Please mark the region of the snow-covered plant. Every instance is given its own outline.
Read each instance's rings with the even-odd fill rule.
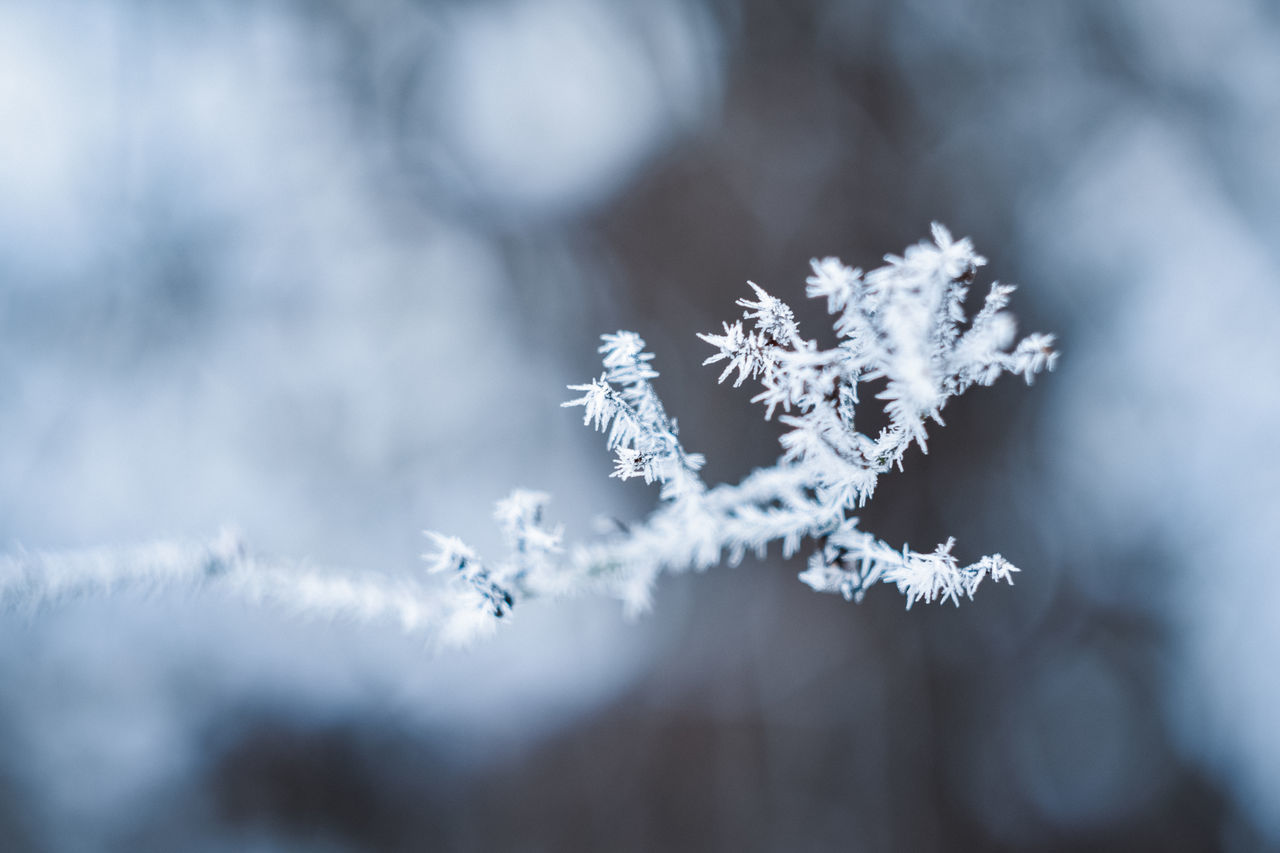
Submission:
[[[738,563],[748,551],[761,556],[774,541],[789,558],[808,540],[815,546],[800,579],[814,589],[858,601],[875,582],[895,584],[907,603],[970,599],[984,578],[1009,581],[1018,569],[996,553],[963,567],[952,553],[953,538],[928,553],[893,547],[861,528],[854,512],[870,498],[881,475],[902,464],[912,444],[926,452],[927,423],[941,424],[945,402],[976,384],[989,385],[1005,371],[1031,377],[1055,364],[1051,335],[1032,334],[1013,346],[1014,320],[1005,310],[1014,287],[993,283],[973,321],[967,323],[963,304],[984,258],[935,223],[932,243],[922,242],[867,274],[831,258],[813,261],[806,293],[826,302],[838,341],[829,349],[802,335],[791,307],[751,282],[754,299],[739,299],[744,315],[717,333],[698,336],[716,350],[704,363],[724,365],[719,380],[757,381],[761,387],[752,399],[785,426],[781,457],[735,484],[707,485],[699,476],[705,457],[687,451],[653,386],[658,376],[641,336],[625,330],[602,337],[603,373],[586,384],[568,386],[580,395],[563,405],[583,408],[584,423],[604,433],[616,460],[612,476],[659,483],[659,505],[646,517],[598,539],[569,546],[544,517],[548,495],[519,489],[497,504],[496,515],[511,551],[506,558],[489,564],[458,539],[430,532],[429,573],[446,576],[445,584],[315,569],[301,564],[256,559],[234,536],[203,547],[160,543],[134,550],[25,555],[0,559],[0,600],[29,605],[126,586],[180,583],[220,586],[254,602],[271,602],[309,615],[396,620],[407,630],[425,631],[445,642],[462,642],[488,629],[525,601],[593,590],[616,596],[633,612],[647,608],[654,581],[660,573]],[[857,416],[864,406],[878,406],[888,423],[873,436],[858,429]],[[869,384],[881,389],[864,401]]]
[[[927,554],[890,546],[859,527],[854,511],[869,499],[881,474],[901,465],[911,444],[926,452],[927,422],[942,424],[941,411],[948,400],[976,384],[989,385],[1005,371],[1031,378],[1055,363],[1051,335],[1033,334],[1012,347],[1015,321],[1004,311],[1014,287],[994,283],[973,321],[967,324],[963,305],[978,268],[986,263],[967,239],[956,241],[942,225],[933,225],[933,243],[921,243],[866,274],[833,258],[813,261],[806,293],[825,300],[839,342],[828,350],[801,334],[791,307],[751,282],[755,298],[738,300],[744,315],[717,334],[698,335],[717,350],[704,363],[725,365],[718,380],[758,380],[762,389],[752,398],[789,428],[781,437],[782,455],[772,466],[759,469],[737,484],[705,485],[699,476],[705,457],[686,451],[651,382],[658,377],[641,337],[626,330],[602,337],[603,374],[587,384],[569,386],[582,395],[564,404],[584,409],[584,423],[606,434],[606,445],[617,456],[613,476],[661,483],[659,504],[649,517],[600,540],[560,552],[560,533],[540,526],[544,497],[518,493],[510,500],[535,509],[499,511],[514,542],[538,542],[534,560],[523,546],[484,579],[508,591],[507,604],[544,592],[592,586],[620,595],[632,611],[647,607],[653,581],[661,572],[706,568],[725,560],[736,565],[748,550],[760,556],[775,541],[789,557],[808,539],[817,545],[800,579],[816,590],[858,600],[876,582],[896,584],[908,604],[970,598],[985,578],[1010,581],[1017,568],[997,554],[963,567],[952,554],[953,538]],[[884,385],[875,395],[889,423],[874,436],[860,432],[855,421],[868,383]]]

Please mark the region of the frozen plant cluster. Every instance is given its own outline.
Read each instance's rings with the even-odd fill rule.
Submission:
[[[1009,581],[1018,569],[997,554],[964,566],[952,555],[953,539],[926,553],[891,546],[859,527],[855,511],[869,500],[881,475],[901,465],[912,444],[926,450],[927,424],[938,423],[947,400],[977,384],[989,385],[1007,371],[1030,379],[1055,363],[1051,335],[1033,334],[1014,345],[1014,320],[1005,310],[1013,287],[994,283],[970,323],[962,307],[979,268],[986,263],[967,239],[957,240],[935,223],[932,242],[921,242],[866,274],[831,258],[813,261],[806,294],[825,301],[838,342],[827,350],[802,335],[791,307],[752,283],[753,299],[740,299],[743,316],[716,333],[699,335],[716,350],[705,363],[724,365],[719,380],[760,383],[753,400],[785,426],[778,461],[735,484],[707,485],[699,475],[705,458],[682,447],[676,420],[668,415],[652,384],[658,376],[642,338],[626,330],[602,337],[603,373],[586,384],[568,386],[580,395],[563,405],[582,408],[585,423],[604,433],[615,460],[613,476],[659,483],[659,504],[647,518],[572,547],[545,517],[547,494],[519,489],[497,504],[496,515],[510,550],[507,558],[488,564],[459,539],[431,532],[428,570],[445,581],[318,569],[304,563],[259,559],[230,533],[207,545],[158,543],[134,549],[0,557],[0,602],[22,608],[134,586],[214,586],[255,603],[272,604],[307,616],[391,621],[447,644],[463,643],[489,630],[522,601],[595,591],[620,597],[631,613],[648,608],[653,583],[660,573],[738,563],[748,551],[761,556],[774,541],[791,557],[807,539],[816,546],[799,578],[814,589],[858,601],[875,582],[895,584],[907,603],[970,599],[985,578]],[[879,407],[887,424],[873,436],[857,429],[863,406]]]
[[[990,385],[1005,371],[1031,378],[1054,365],[1053,336],[1034,333],[1014,345],[1015,323],[1005,310],[1014,287],[994,283],[971,323],[962,308],[978,268],[986,263],[968,239],[954,240],[945,227],[934,224],[932,243],[921,243],[866,274],[831,258],[813,261],[806,294],[825,301],[839,342],[828,350],[801,334],[791,307],[751,282],[754,298],[738,300],[744,315],[718,333],[698,336],[717,350],[704,363],[724,365],[719,381],[759,381],[760,391],[752,398],[788,428],[781,438],[782,454],[772,467],[758,469],[739,483],[709,486],[698,476],[705,458],[682,447],[675,419],[668,416],[652,384],[658,376],[642,338],[626,330],[602,337],[603,374],[586,384],[569,387],[582,395],[563,405],[583,408],[584,423],[606,434],[606,446],[616,454],[614,476],[660,483],[660,503],[648,518],[596,542],[565,548],[560,532],[542,521],[546,495],[518,491],[499,505],[498,515],[513,547],[512,556],[489,571],[479,570],[476,555],[454,540],[442,539],[433,566],[463,579],[480,605],[498,616],[520,599],[592,586],[620,596],[632,612],[648,606],[653,582],[661,572],[708,568],[724,560],[736,565],[748,551],[760,555],[775,541],[789,557],[808,539],[817,545],[799,578],[814,589],[858,601],[875,582],[892,583],[905,595],[907,604],[971,598],[984,578],[1009,581],[1018,569],[997,553],[964,566],[952,555],[953,539],[926,553],[894,548],[859,527],[855,511],[870,499],[880,475],[898,467],[913,444],[926,451],[927,422],[942,424],[941,411],[948,400],[976,384]],[[879,404],[888,422],[875,436],[860,432],[855,418],[861,406]],[[884,387],[869,401],[859,395],[870,382]]]

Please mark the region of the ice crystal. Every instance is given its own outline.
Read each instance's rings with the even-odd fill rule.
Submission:
[[[783,426],[780,458],[735,484],[706,485],[700,477],[704,456],[686,450],[652,383],[659,377],[642,337],[628,330],[602,336],[602,375],[570,389],[581,395],[562,405],[582,408],[584,424],[606,434],[605,446],[616,455],[613,476],[660,483],[658,506],[645,518],[594,540],[567,546],[561,528],[546,525],[547,494],[518,489],[498,503],[495,513],[511,553],[490,565],[457,538],[431,532],[426,573],[447,577],[446,584],[317,570],[299,564],[258,560],[233,536],[204,547],[160,543],[131,551],[22,555],[0,559],[0,600],[28,605],[125,586],[176,583],[218,584],[252,601],[277,603],[306,614],[396,620],[407,630],[432,632],[443,643],[461,643],[489,629],[526,600],[594,590],[616,595],[634,612],[649,606],[653,581],[662,573],[738,563],[749,552],[762,556],[774,542],[788,558],[808,540],[815,546],[799,579],[812,588],[859,601],[874,583],[894,584],[911,605],[971,598],[984,579],[1010,582],[1017,568],[996,554],[962,566],[953,554],[954,538],[925,553],[891,546],[859,527],[855,511],[871,497],[881,475],[901,466],[912,444],[927,452],[928,423],[942,424],[941,411],[950,398],[1011,372],[1030,379],[1055,365],[1052,335],[1033,334],[1014,345],[1014,320],[1005,310],[1014,287],[995,283],[970,323],[962,307],[978,269],[987,263],[966,239],[957,240],[935,223],[931,242],[921,242],[866,274],[833,258],[812,260],[807,296],[825,301],[838,341],[829,349],[802,335],[791,306],[750,282],[754,299],[738,299],[743,317],[699,337],[715,349],[705,364],[725,363],[718,381],[760,382],[753,400]],[[888,421],[874,436],[858,430],[857,415],[874,400]],[[865,400],[858,386],[874,381],[882,390]]]
[[[578,545],[544,566],[567,588],[594,585],[620,596],[632,610],[648,606],[652,581],[661,573],[738,562],[748,551],[760,555],[775,541],[788,557],[810,539],[817,547],[799,578],[814,589],[859,601],[870,586],[880,582],[896,585],[908,604],[971,598],[984,578],[1010,582],[1017,568],[996,554],[962,566],[953,554],[954,538],[927,553],[895,548],[860,528],[853,512],[871,497],[880,475],[899,467],[912,444],[927,452],[928,423],[941,424],[944,403],[976,384],[989,385],[1005,371],[1031,377],[1054,366],[1053,336],[1033,334],[1013,347],[1014,320],[1004,311],[1014,287],[993,283],[980,311],[967,324],[963,303],[979,268],[986,264],[968,239],[955,240],[943,226],[934,224],[932,242],[921,242],[866,274],[833,258],[813,259],[806,294],[826,301],[839,342],[827,350],[802,335],[790,306],[752,282],[753,299],[738,299],[743,317],[699,337],[716,350],[704,363],[724,365],[718,381],[758,379],[761,389],[752,399],[788,428],[780,438],[783,453],[773,466],[759,469],[737,484],[704,485],[697,475],[704,457],[685,450],[651,383],[659,376],[641,338],[631,331],[602,336],[603,376],[570,388],[583,394],[563,405],[583,408],[584,424],[607,434],[606,446],[617,454],[613,476],[661,482],[660,503],[644,521],[622,527],[602,540]],[[889,423],[874,436],[856,429],[860,384],[879,380],[884,388],[875,396]]]

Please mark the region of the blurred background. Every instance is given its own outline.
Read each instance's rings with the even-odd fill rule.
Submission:
[[[1280,524],[1280,10],[1264,0],[1025,3],[839,0],[221,0],[0,3],[0,535],[6,552],[212,536],[233,522],[256,551],[393,574],[419,572],[423,527],[459,534],[488,554],[500,553],[491,504],[515,486],[548,490],[571,539],[591,534],[593,516],[641,517],[656,498],[642,483],[607,480],[611,458],[562,401],[565,385],[597,375],[596,335],[633,328],[657,351],[658,387],[712,481],[734,479],[776,458],[776,435],[746,391],[717,386],[695,332],[717,329],[750,278],[796,305],[808,333],[829,341],[823,308],[801,298],[809,257],[835,255],[863,268],[925,236],[932,219],[974,239],[991,277],[1022,284],[1013,304],[1023,330],[1058,333],[1061,365],[1030,389],[1011,378],[953,402],[929,449],[882,483],[863,523],[890,542],[927,549],[954,533],[964,561],[998,550],[1024,568],[1015,587],[986,587],[972,605],[912,609],[887,586],[856,607],[796,582],[801,563],[776,558],[661,581],[652,614],[628,623],[616,602],[584,600],[528,608],[475,650],[433,655],[392,627],[305,623],[206,594],[125,595],[0,619],[0,848],[7,851],[714,850],[1280,850],[1280,574],[1273,543]]]

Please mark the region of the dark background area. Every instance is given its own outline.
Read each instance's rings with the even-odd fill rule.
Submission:
[[[718,386],[696,334],[733,317],[749,278],[794,305],[808,333],[831,342],[823,307],[802,298],[809,258],[833,255],[868,269],[944,223],[991,260],[979,281],[1013,281],[1020,329],[1057,334],[1061,367],[1029,388],[1011,377],[953,402],[928,447],[880,485],[862,524],[892,544],[924,548],[955,534],[963,561],[998,550],[1024,569],[1014,587],[985,587],[972,604],[911,609],[887,586],[857,607],[799,584],[800,557],[661,579],[652,613],[632,624],[607,600],[543,604],[476,649],[435,654],[389,627],[304,623],[193,592],[78,602],[48,613],[6,613],[0,637],[0,847],[7,850],[1262,850],[1280,846],[1277,577],[1280,398],[1280,14],[1265,2],[888,3],[660,0],[631,4],[577,0],[0,4],[0,532],[14,548],[55,549],[212,533],[229,520],[265,551],[395,573],[416,571],[422,526],[458,534],[492,553],[491,503],[513,486],[549,489],[571,537],[588,536],[593,515],[642,516],[656,496],[640,484],[612,482],[603,443],[558,407],[565,386],[596,374],[596,334],[633,328],[657,354],[658,388],[711,481],[735,479],[777,457],[777,431],[743,389]]]

